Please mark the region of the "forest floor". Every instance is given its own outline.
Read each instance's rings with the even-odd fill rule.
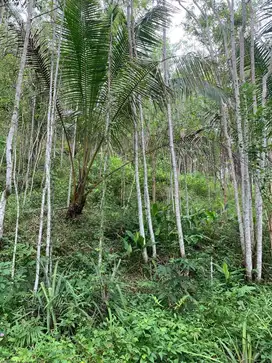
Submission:
[[[11,196],[7,218],[6,236],[2,243],[0,255],[1,278],[0,323],[0,362],[42,363],[137,362],[174,362],[178,363],[223,362],[272,362],[272,301],[270,252],[265,250],[264,280],[262,285],[245,283],[239,248],[238,228],[230,205],[228,211],[223,211],[214,193],[212,203],[202,200],[208,196],[202,184],[193,178],[188,190],[196,204],[194,212],[183,220],[187,257],[183,259],[179,258],[176,237],[174,230],[175,221],[170,208],[161,201],[152,210],[157,239],[158,259],[142,264],[141,247],[134,238],[137,231],[137,217],[133,203],[126,209],[119,205],[119,200],[114,189],[110,190],[106,212],[106,225],[102,267],[98,269],[99,198],[93,194],[84,212],[76,221],[66,220],[64,210],[55,208],[53,224],[54,264],[49,285],[43,282],[37,294],[33,296],[37,232],[39,224],[39,211],[37,207],[41,196],[34,191],[20,217],[19,240],[16,258],[16,272],[14,282],[10,275],[16,214],[15,201]],[[61,207],[66,201],[61,179],[56,192],[55,203]],[[150,255],[152,247],[147,247]],[[207,208],[209,203],[214,209]]]

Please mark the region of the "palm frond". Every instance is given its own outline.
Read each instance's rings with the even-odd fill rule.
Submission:
[[[222,98],[226,98],[226,94],[223,89],[222,89],[216,85],[215,76],[213,69],[214,66],[216,66],[209,61],[202,57],[196,54],[191,53],[182,58],[176,59],[175,63],[176,69],[176,75],[172,81],[174,86],[177,90],[182,92],[186,95],[197,92],[204,96],[209,98],[218,103],[221,103]]]
[[[135,28],[135,35],[137,51],[139,56],[143,57],[151,53],[161,44],[162,36],[162,28],[170,26],[171,14],[172,9],[173,11],[173,6],[166,4],[159,4],[147,12],[141,17],[136,21]]]

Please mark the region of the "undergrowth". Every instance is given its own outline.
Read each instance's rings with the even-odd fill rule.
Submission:
[[[188,188],[193,205],[188,216],[184,211],[182,220],[187,252],[186,260],[178,257],[175,223],[172,207],[159,200],[151,207],[157,244],[158,258],[143,266],[141,259],[142,245],[139,236],[135,202],[120,204],[118,188],[113,187],[120,181],[112,179],[112,187],[107,192],[105,243],[102,266],[98,269],[97,260],[98,256],[97,243],[99,236],[99,189],[92,197],[84,214],[75,221],[65,220],[65,211],[61,208],[66,199],[62,191],[63,175],[55,175],[55,208],[52,234],[53,240],[54,266],[50,281],[42,283],[36,296],[32,294],[35,268],[35,246],[38,227],[38,211],[28,199],[20,221],[15,280],[11,279],[11,262],[14,234],[14,201],[11,196],[9,204],[7,234],[1,245],[0,275],[0,362],[88,363],[93,362],[182,362],[186,363],[209,362],[272,362],[272,293],[269,283],[270,276],[269,251],[265,253],[264,279],[266,283],[262,285],[246,284],[239,251],[238,227],[230,204],[228,209],[223,209],[217,194],[210,194],[211,201],[204,201],[211,186],[203,184],[199,175],[187,177]],[[130,185],[132,176],[128,168],[126,184]],[[147,238],[148,251],[151,252],[152,246]]]

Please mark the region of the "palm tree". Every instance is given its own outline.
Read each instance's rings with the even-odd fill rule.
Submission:
[[[156,38],[151,31],[158,23],[158,19],[168,16],[168,11],[162,12],[163,8],[159,6],[151,11],[157,16],[150,15],[142,18],[135,28],[136,43],[142,56],[137,59],[130,59],[129,54],[128,34],[125,15],[120,7],[112,5],[105,9],[101,9],[100,4],[95,0],[68,0],[64,10],[61,71],[62,77],[61,96],[66,108],[72,111],[72,117],[77,118],[77,133],[76,138],[79,149],[76,162],[78,167],[77,173],[73,164],[73,190],[70,204],[67,215],[74,218],[82,212],[88,195],[92,189],[88,187],[90,171],[99,152],[105,141],[106,116],[110,114],[109,126],[108,131],[110,141],[120,146],[120,137],[124,135],[133,123],[132,101],[137,96],[148,97],[160,102],[164,100],[165,89],[158,68],[158,63],[148,59],[147,53],[156,42]],[[108,92],[108,81],[109,63],[110,67],[110,92]],[[111,54],[108,53],[111,47]]]

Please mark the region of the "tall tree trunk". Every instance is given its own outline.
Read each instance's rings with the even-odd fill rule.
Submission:
[[[221,102],[221,107],[223,130],[226,141],[229,160],[230,164],[230,168],[231,176],[233,184],[237,217],[238,224],[239,228],[239,232],[241,248],[244,260],[245,260],[245,235],[244,230],[243,215],[241,211],[239,196],[239,191],[236,173],[235,166],[233,158],[232,149],[232,141],[228,131],[228,127],[227,108],[224,102]],[[228,39],[224,24],[215,6],[215,2],[213,2],[212,8],[215,16],[219,22],[223,37],[223,43],[226,57],[228,61],[228,68],[230,76],[234,81],[235,74],[238,79],[237,72],[237,64],[236,66],[234,75],[234,68],[232,63],[236,63],[230,55],[228,43]],[[222,86],[222,82],[219,75],[216,71],[216,77],[218,86]],[[240,73],[244,74],[243,73],[244,61],[243,56],[240,67]],[[212,51],[212,57],[215,61],[215,56],[211,45],[210,48]],[[232,25],[232,34],[234,34],[234,30]],[[228,2],[229,8],[232,5]],[[242,53],[244,48],[242,43]],[[231,36],[232,44],[233,47],[233,40]],[[232,21],[232,15],[231,17],[231,23]]]
[[[235,104],[235,112],[237,129],[238,137],[238,141],[240,161],[241,177],[242,192],[243,214],[244,230],[245,248],[245,256],[246,274],[248,281],[252,280],[252,252],[251,229],[250,200],[250,187],[247,158],[242,123],[241,110],[240,97],[239,80],[237,70],[236,45],[235,38],[234,9],[234,0],[228,0],[229,8],[230,12],[231,38],[231,48],[232,70],[233,88],[234,92]]]
[[[33,8],[33,0],[29,0],[27,10],[27,17],[25,31],[25,36],[19,71],[17,80],[13,112],[9,131],[6,142],[6,180],[5,187],[2,193],[0,201],[0,241],[3,236],[4,226],[4,222],[6,206],[7,200],[11,192],[12,180],[12,169],[13,171],[12,162],[13,143],[14,135],[18,126],[18,118],[22,87],[24,71],[26,62],[28,44],[31,27],[31,23]]]
[[[233,158],[232,149],[232,143],[231,138],[228,131],[227,110],[227,109],[226,105],[222,102],[221,107],[222,119],[224,135],[225,136],[227,149],[230,165],[231,176],[234,190],[235,203],[238,223],[240,239],[241,247],[244,257],[245,253],[244,228],[240,204],[239,196],[239,192],[237,180],[235,171],[235,167]]]
[[[139,226],[140,230],[140,234],[143,239],[143,248],[142,253],[144,262],[147,263],[148,261],[148,256],[146,246],[145,233],[144,226],[143,211],[142,200],[140,183],[139,172],[139,153],[138,148],[139,142],[138,137],[138,133],[136,121],[135,120],[134,133],[134,159],[136,190],[137,194],[138,214]]]
[[[244,136],[244,147],[245,153],[244,157],[245,185],[245,199],[249,206],[250,224],[251,248],[253,250],[255,242],[254,235],[253,208],[252,205],[252,188],[251,177],[249,169],[249,160],[248,151],[250,143],[249,124],[248,111],[247,98],[244,90],[242,89],[242,94],[241,92],[242,99],[243,111],[241,115],[243,120]],[[242,25],[241,30],[239,35],[240,57],[240,83],[242,88],[245,85],[246,80],[245,79],[245,39],[246,23],[247,17],[246,4],[245,0],[242,0]]]
[[[261,161],[260,164],[260,168],[257,168],[256,172],[255,183],[255,198],[256,220],[256,241],[257,245],[256,250],[256,261],[257,277],[257,281],[261,281],[262,275],[262,270],[263,230],[263,200],[261,190],[262,183],[263,161],[264,163],[263,153],[258,153],[258,156]],[[255,15],[254,6],[250,0],[249,4],[250,10],[250,52],[251,74],[251,80],[253,87],[253,91],[252,95],[253,101],[253,115],[255,120],[257,109],[256,81],[255,60]]]
[[[148,180],[148,171],[146,157],[145,139],[144,122],[143,110],[141,102],[141,98],[139,101],[140,116],[141,126],[141,140],[142,148],[144,176],[144,194],[145,204],[146,214],[148,225],[151,243],[152,243],[152,258],[156,258],[157,254],[156,249],[156,243],[155,238],[152,221],[151,210],[149,193]]]
[[[169,145],[171,157],[172,170],[173,174],[174,184],[174,197],[175,211],[176,221],[178,236],[179,247],[181,256],[185,258],[185,250],[183,233],[181,221],[181,210],[180,206],[179,185],[179,181],[178,177],[177,170],[176,154],[174,144],[174,136],[172,118],[172,112],[169,97],[167,97],[167,117],[168,125]],[[166,50],[166,40],[167,42],[166,33],[166,27],[163,30],[163,56],[164,78],[165,84],[168,85],[168,66]]]
[[[49,115],[47,135],[48,135],[46,151],[45,171],[46,175],[47,195],[47,222],[46,245],[46,254],[45,275],[47,280],[49,281],[49,266],[52,265],[52,261],[50,260],[52,256],[52,243],[51,239],[52,219],[51,191],[51,166],[52,150],[52,146],[54,134],[56,135],[55,121],[56,115],[56,107],[57,93],[58,81],[59,67],[61,51],[61,47],[62,37],[60,37],[58,44],[54,78],[53,83],[53,91],[51,103],[51,110]],[[53,9],[53,41],[54,43],[55,35],[56,13]],[[52,8],[54,9],[56,5],[55,0],[53,0]],[[52,57],[52,63],[54,60]],[[55,151],[55,145],[54,148]]]
[[[136,114],[135,100],[133,100],[134,127],[134,160],[136,189],[137,197],[138,211],[138,215],[140,234],[143,239],[143,246],[142,253],[144,262],[147,263],[148,261],[148,256],[146,247],[146,243],[144,226],[143,211],[141,190],[139,172],[139,142],[138,127],[136,119],[137,113]],[[129,0],[127,10],[127,18],[129,39],[129,43],[130,57],[134,58],[136,49],[134,48],[135,44],[134,39],[134,30],[133,7],[133,0]]]

